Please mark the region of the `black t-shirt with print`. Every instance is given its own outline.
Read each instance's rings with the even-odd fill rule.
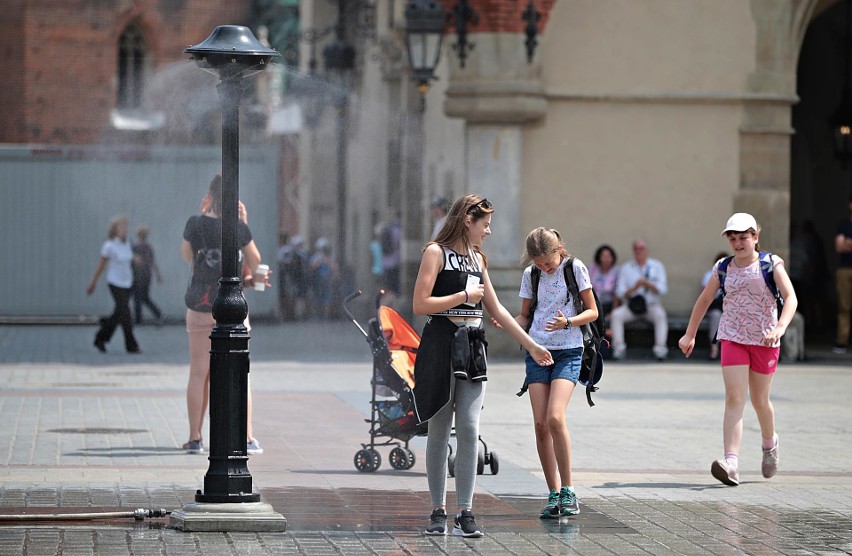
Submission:
[[[200,254],[204,256],[207,262],[212,265],[217,264],[221,270],[221,237],[222,223],[221,218],[215,218],[207,216],[192,216],[187,221],[182,237],[190,243],[194,259]],[[242,222],[238,222],[237,229],[238,247],[242,249],[252,241],[252,235],[247,225]],[[216,274],[214,284],[218,279],[220,274]]]

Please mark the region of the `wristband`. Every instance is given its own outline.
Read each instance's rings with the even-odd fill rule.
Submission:
[[[469,299],[469,295],[467,291],[465,289],[463,292],[465,295],[465,299],[464,303],[468,303]]]
[[[565,329],[570,329],[573,325],[570,319],[571,318],[566,317],[566,322]]]

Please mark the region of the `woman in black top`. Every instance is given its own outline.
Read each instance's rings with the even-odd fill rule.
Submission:
[[[433,509],[426,535],[447,535],[446,486],[448,441],[454,420],[457,442],[455,473],[458,512],[452,534],[467,537],[483,536],[471,511],[478,456],[478,430],[486,379],[486,359],[482,315],[483,304],[490,315],[541,364],[552,364],[551,354],[531,339],[498,300],[487,271],[487,260],[481,250],[484,239],[491,233],[490,226],[493,207],[488,200],[475,195],[467,195],[455,201],[438,236],[425,247],[414,289],[413,308],[415,314],[430,316],[423,330],[415,366],[414,402],[418,421],[429,421],[426,460],[427,473]]]
[[[212,305],[218,291],[218,280],[221,276],[222,178],[218,175],[211,180],[210,188],[201,203],[201,216],[191,216],[186,223],[181,250],[182,258],[193,266],[193,273],[186,297],[186,323],[189,340],[190,364],[190,374],[187,389],[187,406],[190,429],[189,441],[182,446],[190,453],[204,453],[201,433],[209,399],[210,351],[211,347],[210,334],[216,322],[212,315]],[[237,236],[242,255],[242,266],[251,270],[245,281],[253,281],[253,273],[261,261],[261,255],[253,240],[248,226],[245,206],[240,202]],[[259,443],[253,438],[251,388],[248,394],[247,443],[247,453],[252,454],[262,453]],[[246,318],[246,327],[250,328]]]

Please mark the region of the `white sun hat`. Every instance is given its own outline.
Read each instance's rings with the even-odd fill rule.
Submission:
[[[755,218],[751,215],[747,213],[735,213],[728,219],[725,227],[721,234],[724,235],[728,232],[743,232],[753,228],[757,232],[757,224]]]

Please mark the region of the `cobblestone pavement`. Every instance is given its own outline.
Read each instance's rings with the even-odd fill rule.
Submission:
[[[388,463],[389,447],[378,448],[384,462],[375,473],[359,473],[353,466],[354,453],[368,440],[371,359],[367,344],[350,323],[310,323],[302,325],[255,323],[251,344],[254,429],[266,452],[248,460],[256,491],[288,521],[287,533],[187,533],[169,527],[167,518],[139,521],[126,518],[24,521],[21,516],[131,511],[137,508],[177,509],[192,502],[207,470],[207,457],[186,454],[177,448],[187,439],[185,387],[187,372],[186,337],[181,325],[137,329],[143,355],[125,355],[117,338],[103,355],[91,347],[94,326],[0,326],[0,512],[10,519],[0,522],[0,555],[81,554],[589,554],[852,554],[852,470],[849,434],[852,427],[852,360],[816,353],[811,364],[782,364],[772,389],[782,450],[780,472],[771,481],[761,478],[759,429],[752,409],[747,406],[740,462],[742,485],[727,488],[709,476],[710,461],[721,456],[722,383],[718,365],[674,356],[664,364],[637,360],[608,364],[596,407],[588,408],[582,395],[574,396],[568,411],[580,516],[542,523],[537,517],[545,489],[536,454],[528,399],[514,396],[522,377],[519,360],[491,364],[481,434],[490,454],[500,462],[497,475],[488,468],[479,476],[474,510],[487,535],[482,539],[422,536],[429,509],[424,463],[425,438],[415,437],[410,444],[417,460],[410,471],[393,470]]]

